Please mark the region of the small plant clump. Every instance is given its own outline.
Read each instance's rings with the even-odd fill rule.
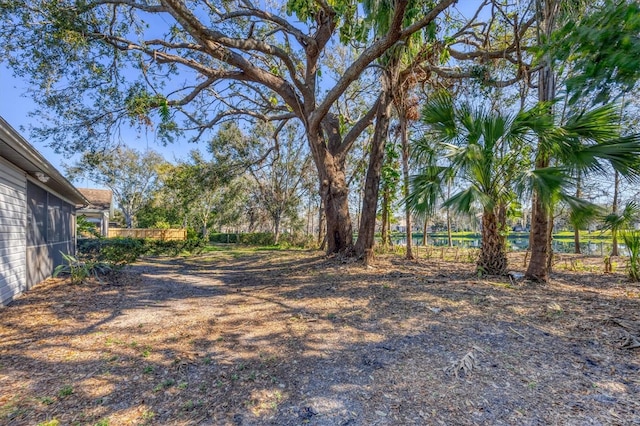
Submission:
[[[54,270],[53,277],[57,277],[61,275],[69,275],[72,283],[75,284],[81,284],[88,278],[93,277],[99,280],[99,276],[107,274],[113,270],[112,266],[103,262],[87,260],[80,260],[79,258],[63,253],[61,253],[66,264],[58,265]]]
[[[629,257],[627,269],[628,275],[631,281],[637,282],[640,281],[640,230],[631,230],[623,233],[622,236],[625,244],[629,253]]]

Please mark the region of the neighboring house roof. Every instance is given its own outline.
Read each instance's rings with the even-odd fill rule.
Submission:
[[[84,205],[88,204],[87,199],[47,160],[12,127],[0,116],[0,156],[4,158],[26,172],[26,174],[37,179],[45,186],[74,203],[78,205]]]
[[[89,201],[89,205],[86,206],[85,209],[106,210],[110,210],[112,202],[113,194],[111,190],[98,189],[82,188],[78,188],[79,192]]]

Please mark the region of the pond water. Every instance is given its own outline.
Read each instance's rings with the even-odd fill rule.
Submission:
[[[608,255],[611,251],[612,246],[610,241],[593,240],[593,242],[587,238],[583,238],[580,244],[582,254],[603,256]],[[574,253],[575,249],[575,242],[567,240],[553,240],[552,245],[554,252],[559,253]],[[507,242],[510,251],[524,251],[528,249],[529,242],[528,238],[508,238]],[[469,248],[480,248],[481,242],[480,238],[472,239],[474,238],[454,239],[451,240],[454,246]],[[434,246],[447,246],[448,243],[447,238],[435,237],[428,237],[427,244]],[[397,245],[406,245],[406,238],[396,238],[393,242]],[[413,236],[413,245],[422,245],[423,238]],[[619,246],[622,255],[625,251],[624,244]]]

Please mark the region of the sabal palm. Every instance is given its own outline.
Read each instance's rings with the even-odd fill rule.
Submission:
[[[560,166],[556,168],[561,171],[559,177],[565,180],[560,185],[567,185],[567,174],[574,176],[581,175],[606,174],[611,167],[621,175],[631,181],[637,180],[640,175],[640,134],[635,134],[619,137],[619,113],[613,103],[587,111],[578,111],[569,116],[564,125],[555,127],[540,135],[539,150],[544,152]],[[547,281],[548,277],[550,254],[550,239],[542,235],[532,235],[532,252],[549,252],[548,258],[532,255],[526,274],[529,279]],[[575,210],[589,210],[593,213],[597,213],[597,209],[580,200],[563,193],[555,196],[543,186],[534,186],[535,195],[542,200],[542,207],[547,210],[542,214],[548,215],[558,200],[563,199]],[[538,171],[545,173],[545,169],[539,169]]]
[[[638,176],[640,168],[636,159],[640,152],[640,138],[637,134],[619,139],[616,135],[614,107],[608,106],[571,116],[564,126],[555,126],[546,106],[542,105],[512,115],[489,112],[469,105],[456,106],[447,94],[438,94],[423,108],[422,121],[431,129],[430,138],[414,142],[414,150],[420,163],[425,166],[422,173],[412,178],[412,192],[409,199],[415,209],[422,210],[433,208],[444,174],[454,172],[461,182],[460,190],[443,203],[468,214],[476,204],[482,207],[482,247],[478,265],[480,273],[500,274],[506,271],[506,210],[509,203],[524,193],[535,191],[537,195],[549,209],[561,199],[573,210],[586,210],[594,206],[570,195],[568,191],[576,171],[583,173],[605,171],[608,163],[621,173],[630,177]],[[532,150],[535,141],[546,144],[545,148],[557,160],[558,166],[534,169]],[[434,161],[439,155],[450,162],[448,169]]]
[[[480,205],[482,212],[482,248],[478,263],[479,272],[490,274],[503,274],[507,266],[505,233],[507,207],[516,199],[517,189],[523,188],[521,183],[526,181],[531,141],[536,131],[550,127],[551,123],[537,108],[512,115],[493,113],[467,105],[456,106],[447,94],[440,93],[429,101],[422,111],[422,120],[430,129],[429,137],[415,142],[413,148],[418,162],[426,166],[421,173],[413,177],[411,194],[409,200],[416,210],[426,210],[433,208],[441,190],[441,181],[454,172],[459,182],[459,190],[443,203],[462,213],[470,213],[475,205]],[[445,158],[449,161],[447,166],[432,160]]]

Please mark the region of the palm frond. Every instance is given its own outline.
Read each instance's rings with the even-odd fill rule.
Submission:
[[[534,191],[541,200],[544,205],[551,206],[559,197],[565,188],[570,185],[573,180],[564,168],[554,167],[547,167],[527,171],[523,174],[518,184],[520,191],[527,187]]]
[[[434,132],[438,133],[439,139],[450,141],[454,139],[458,136],[458,132],[453,101],[451,97],[447,92],[441,91],[432,96],[422,110],[422,122],[428,125]]]
[[[611,213],[603,217],[604,230],[605,229],[616,231],[626,228],[630,228],[632,223],[640,218],[640,207],[635,201],[629,201],[621,211],[615,213]]]
[[[473,211],[473,204],[478,203],[488,209],[492,209],[495,204],[495,200],[493,200],[481,191],[474,185],[468,186],[468,188],[457,193],[452,196],[443,203],[443,207],[448,207],[453,208],[453,210],[459,213],[468,214]]]
[[[609,104],[586,111],[580,111],[568,117],[566,125],[562,126],[569,136],[598,142],[602,142],[619,137],[619,128],[618,124],[619,116],[614,105]]]
[[[408,204],[412,212],[423,215],[428,215],[433,214],[437,205],[437,201],[443,197],[443,183],[446,178],[448,168],[439,166],[432,165],[424,168],[421,173],[411,177],[410,184],[411,189],[409,194],[404,202]]]
[[[563,193],[561,193],[561,199],[569,208],[569,220],[572,225],[577,228],[580,228],[584,227],[603,215],[604,210],[602,207],[583,199]]]

